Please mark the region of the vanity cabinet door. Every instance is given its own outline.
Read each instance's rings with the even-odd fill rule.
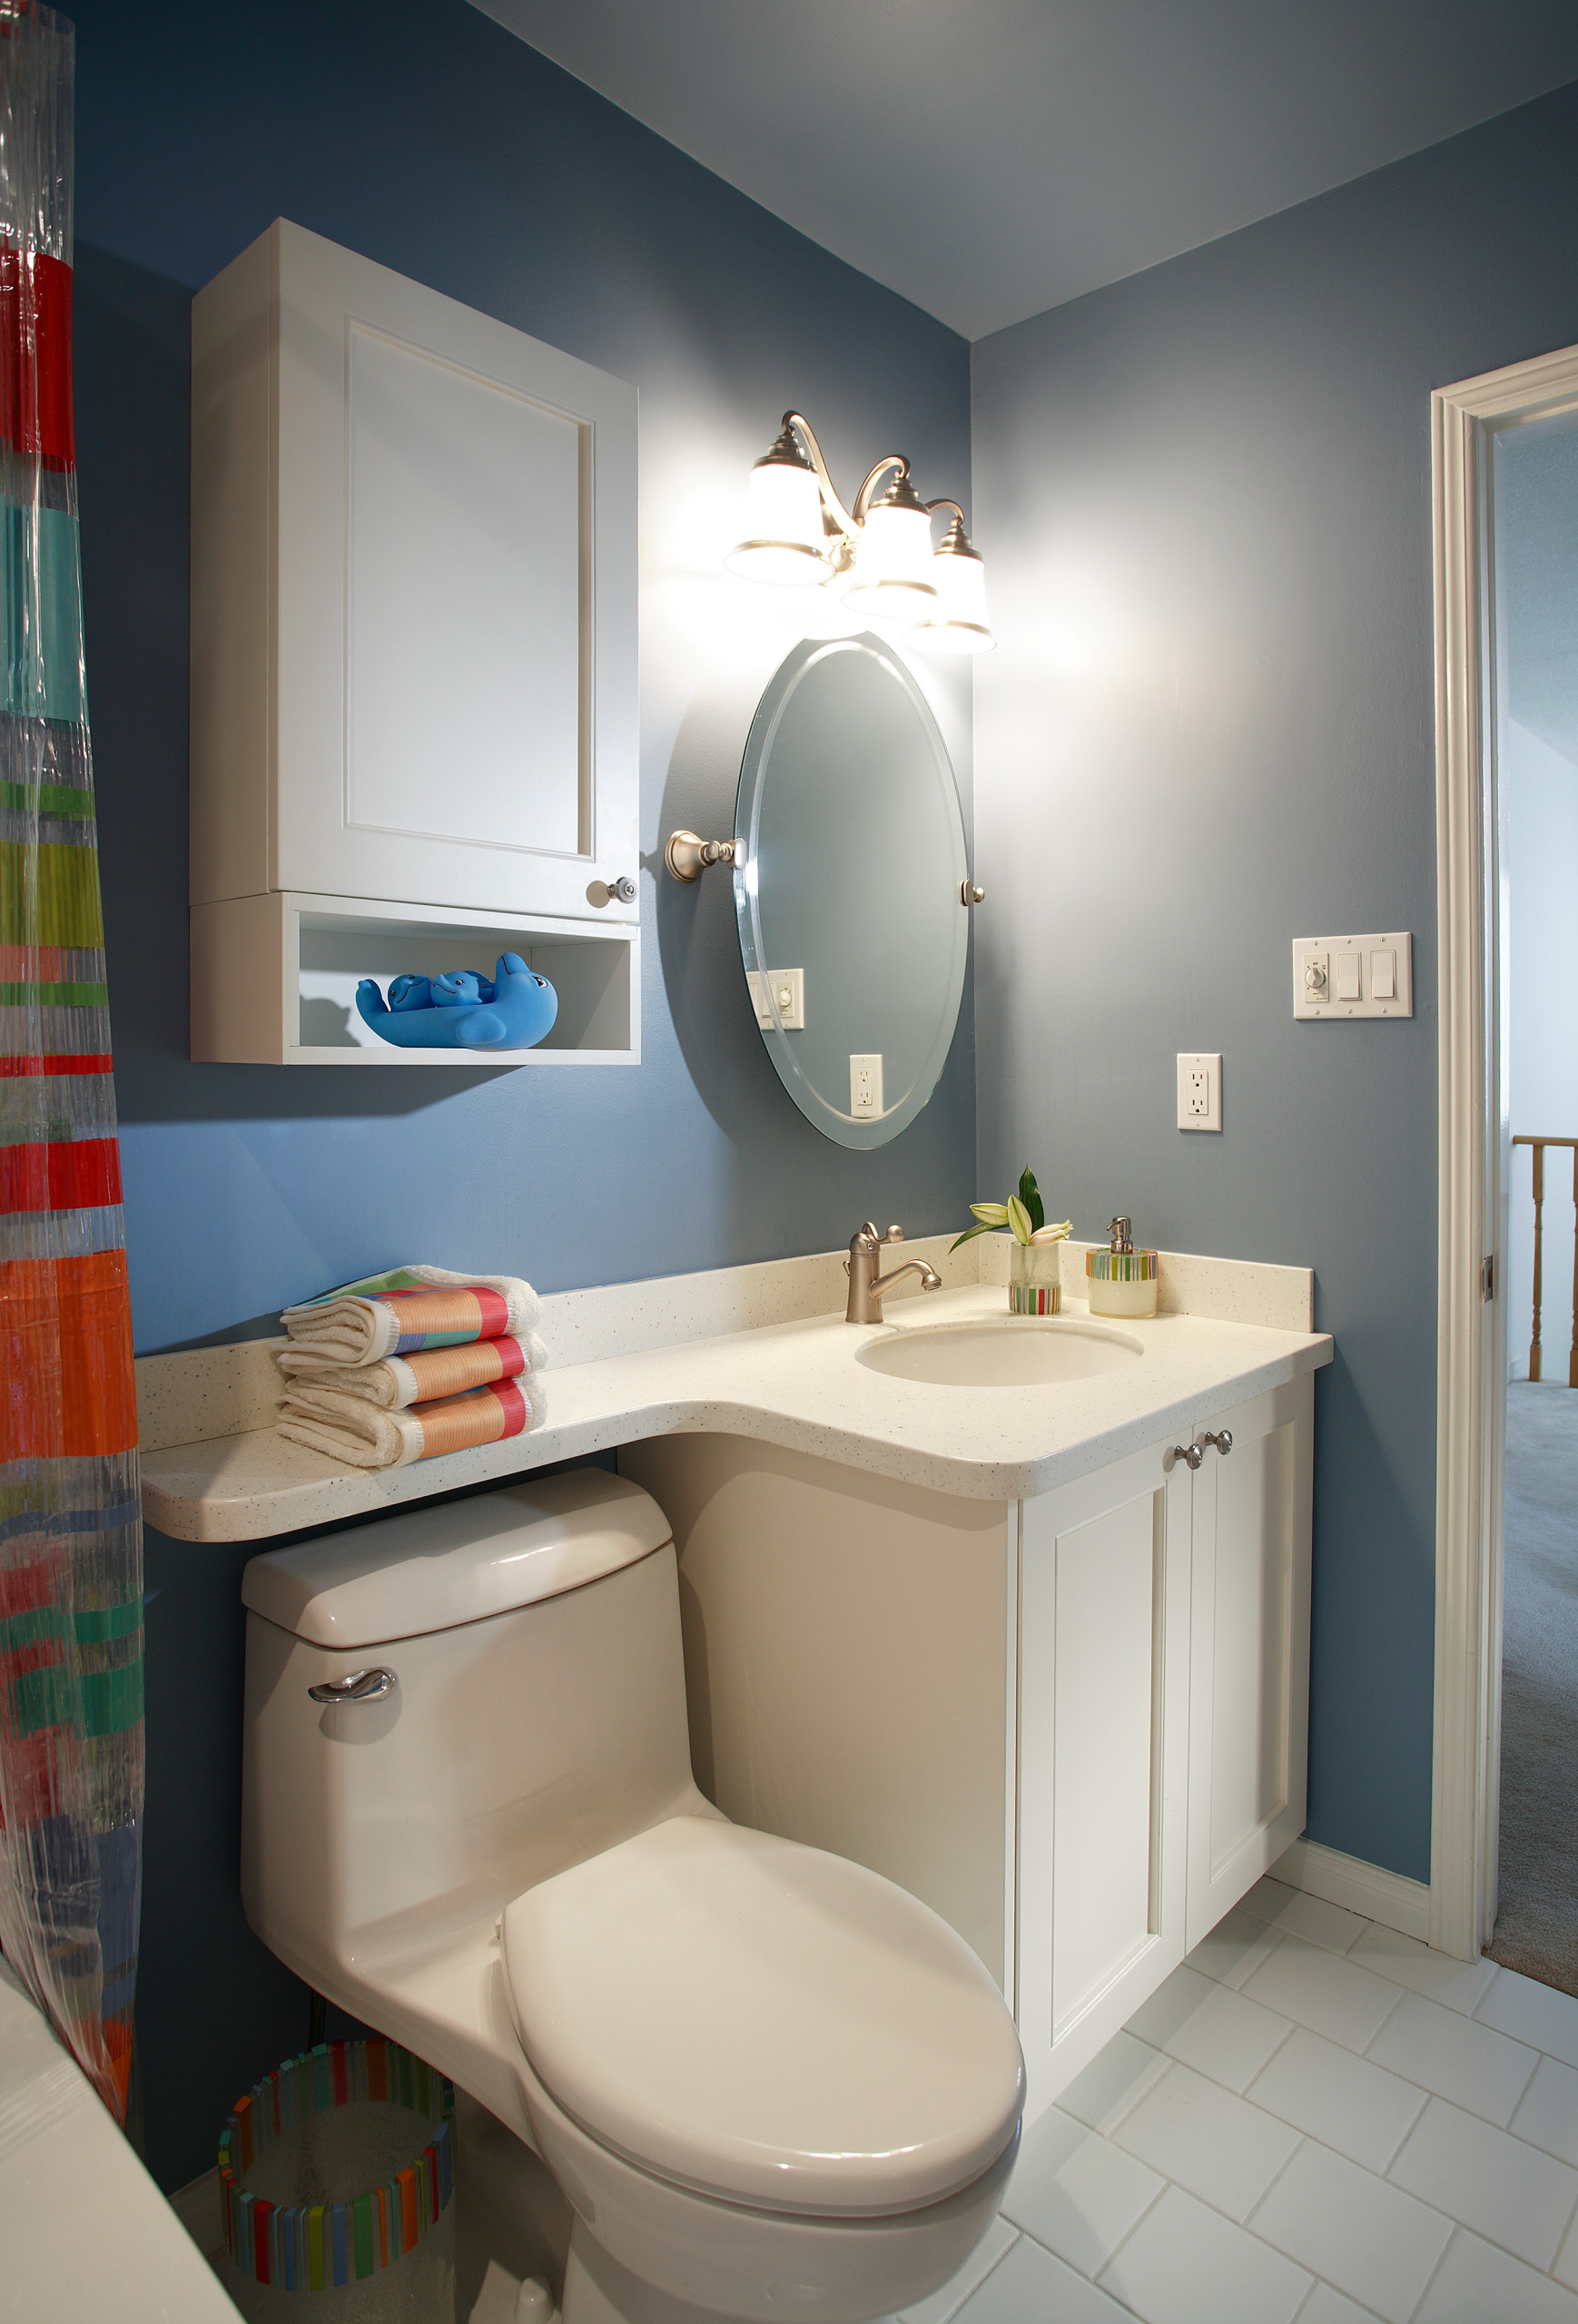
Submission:
[[[1028,2120],[1041,2111],[1182,1957],[1184,1947],[1188,1712],[1189,1476],[1182,1462],[1165,1466],[1162,1446],[1022,1504],[1020,1583],[1017,2014],[1029,2078]]]
[[[1192,1948],[1301,1833],[1305,1825],[1308,1679],[1313,1379],[1308,1375],[1210,1419],[1194,1436],[1228,1430],[1233,1440],[1229,1454],[1209,1446],[1192,1481],[1192,1534],[1188,1947]]]

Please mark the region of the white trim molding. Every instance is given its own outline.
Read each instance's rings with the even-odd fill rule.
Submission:
[[[1429,1942],[1431,1886],[1302,1837],[1293,1843],[1272,1866],[1269,1876],[1423,1942]]]
[[[1428,1942],[1458,1958],[1476,1957],[1494,1925],[1499,1780],[1504,1341],[1500,1281],[1484,1296],[1484,1263],[1499,1269],[1504,1145],[1495,770],[1496,677],[1491,616],[1494,550],[1494,446],[1497,435],[1578,411],[1578,349],[1573,347],[1437,390],[1432,397],[1439,977],[1439,1134],[1436,1597],[1432,1856]]]

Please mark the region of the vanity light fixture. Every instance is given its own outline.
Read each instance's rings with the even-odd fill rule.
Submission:
[[[835,490],[815,435],[800,413],[785,412],[781,433],[752,469],[747,490],[747,533],[724,560],[731,572],[770,584],[818,583],[835,593],[853,615],[902,625],[906,644],[931,652],[970,655],[989,650],[996,642],[987,621],[982,561],[969,541],[960,504],[947,497],[922,503],[914,488],[906,455],[886,455],[872,468],[849,508]],[[942,540],[933,547],[931,518],[938,509],[952,512]]]

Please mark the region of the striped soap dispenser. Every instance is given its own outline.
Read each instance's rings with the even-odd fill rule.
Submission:
[[[1132,1241],[1131,1222],[1127,1216],[1115,1216],[1110,1224],[1110,1246],[1105,1249],[1091,1247],[1086,1256],[1088,1302],[1091,1315],[1131,1318],[1152,1317],[1157,1312],[1159,1280],[1159,1253],[1154,1249],[1136,1249]]]

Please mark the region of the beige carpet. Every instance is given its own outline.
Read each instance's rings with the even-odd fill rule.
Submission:
[[[1509,1388],[1499,1908],[1490,1953],[1495,1961],[1578,1995],[1578,1391],[1518,1382]]]

